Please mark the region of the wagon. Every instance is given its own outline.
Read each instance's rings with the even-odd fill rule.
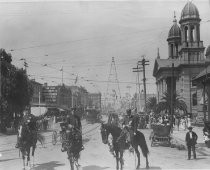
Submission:
[[[171,125],[156,124],[152,124],[151,127],[153,131],[152,132],[150,136],[151,142],[151,146],[154,146],[156,144],[162,144],[167,143],[170,147],[171,145],[171,132],[170,134],[171,130]]]

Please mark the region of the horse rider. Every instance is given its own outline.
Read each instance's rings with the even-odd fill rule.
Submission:
[[[82,143],[82,126],[80,117],[76,114],[76,108],[73,108],[72,111],[72,116],[68,116],[66,121],[67,125],[67,130],[73,129],[74,133],[75,133],[75,137],[77,141],[77,145],[79,152],[83,150],[84,148],[83,144]],[[61,151],[63,152],[67,150],[66,146],[62,144],[62,146]],[[66,134],[67,134],[67,140],[69,135],[68,131]]]
[[[133,144],[133,141],[134,137],[136,134],[139,122],[139,117],[136,115],[138,114],[132,115],[132,113],[131,109],[128,109],[126,112],[127,114],[125,119],[122,125],[123,127],[122,134],[120,136],[127,133],[128,138],[127,141],[128,139],[127,143],[132,144]],[[135,112],[136,114],[136,111]]]
[[[35,116],[30,113],[30,107],[26,107],[26,108],[23,112],[23,117],[19,124],[19,126],[26,126],[28,129],[31,136],[29,137],[33,138],[36,137],[37,133],[37,127],[36,123]],[[16,148],[20,148],[21,141],[19,129],[18,131],[17,138],[17,142],[15,146]]]

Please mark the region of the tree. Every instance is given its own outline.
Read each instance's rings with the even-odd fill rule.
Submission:
[[[15,66],[11,64],[12,60],[12,56],[3,49],[0,49],[1,63],[1,81],[2,79],[1,85],[2,95],[0,101],[1,99],[0,107],[1,111],[0,118],[1,128],[2,126],[4,131],[5,130],[5,126],[9,126],[13,118],[14,113],[16,118],[16,116],[22,116],[22,113],[26,106],[30,105],[31,98],[33,94],[33,89],[31,84],[26,74],[25,70],[16,68]]]
[[[150,97],[147,99],[146,106],[148,112],[156,112],[157,102],[157,101],[156,97],[152,96],[154,97]]]
[[[170,94],[166,92],[165,92],[161,100],[162,101],[158,103],[156,109],[156,113],[160,113],[160,112],[164,111],[171,114],[171,94]],[[174,110],[181,110],[185,112],[183,113],[187,113],[187,106],[186,104],[176,92],[173,96],[173,106]]]

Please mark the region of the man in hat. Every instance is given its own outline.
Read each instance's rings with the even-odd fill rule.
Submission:
[[[194,159],[196,159],[195,145],[197,144],[197,138],[198,138],[197,134],[193,131],[192,132],[192,127],[191,126],[189,127],[188,128],[189,131],[186,133],[186,137],[185,139],[188,150],[188,160],[192,159],[191,158],[191,149],[193,152]]]
[[[37,134],[37,129],[36,120],[35,116],[30,113],[30,107],[27,106],[23,112],[23,116],[19,124],[20,127],[20,125],[24,126],[28,126],[27,127],[30,133],[32,138],[35,138]],[[17,140],[17,142],[15,146],[16,148],[20,148],[21,139],[20,136],[20,129],[18,129]]]

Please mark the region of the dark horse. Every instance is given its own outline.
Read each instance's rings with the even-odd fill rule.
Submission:
[[[124,165],[123,158],[123,153],[126,148],[126,136],[121,137],[123,138],[119,138],[121,135],[122,129],[116,126],[108,124],[103,124],[102,122],[101,127],[101,132],[102,140],[104,144],[108,144],[108,137],[111,133],[113,140],[112,139],[113,147],[116,157],[116,169],[118,170],[119,168],[119,161],[121,165],[121,170],[123,169],[123,163]],[[139,169],[140,165],[140,153],[138,149],[138,147],[139,145],[141,149],[143,154],[146,159],[146,168],[149,168],[148,155],[149,151],[147,146],[144,134],[139,131],[137,131],[135,136],[133,138],[132,145],[138,158],[138,163],[136,169]]]
[[[18,136],[20,140],[20,148],[19,148],[22,154],[23,164],[24,168],[29,165],[30,166],[31,166],[30,161],[30,148],[32,147],[33,164],[34,166],[34,154],[36,146],[37,141],[41,141],[40,142],[42,145],[44,141],[44,137],[40,134],[39,133],[30,131],[29,127],[28,126],[24,124],[25,125],[20,125],[18,131]],[[27,156],[26,165],[25,162],[25,157]]]

